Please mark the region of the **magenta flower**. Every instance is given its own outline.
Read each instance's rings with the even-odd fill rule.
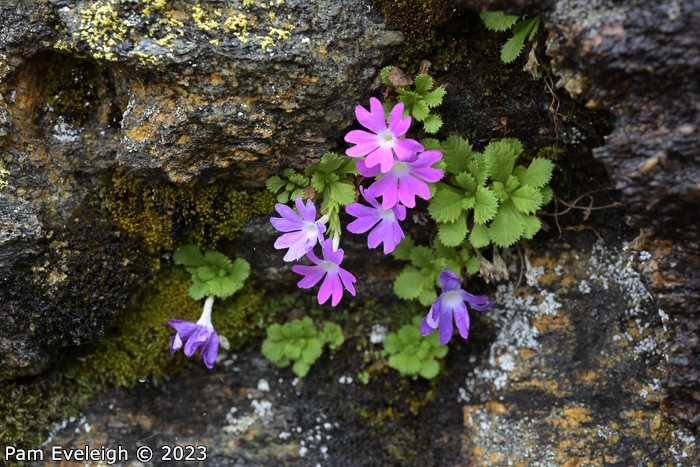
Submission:
[[[329,238],[322,243],[322,250],[323,260],[319,260],[315,255],[312,250],[308,251],[307,256],[314,264],[313,266],[299,265],[294,265],[291,270],[306,277],[297,282],[298,287],[306,289],[314,286],[325,276],[318,293],[318,300],[319,304],[324,304],[331,295],[332,297],[332,306],[336,306],[342,298],[343,292],[343,287],[349,291],[351,295],[355,296],[355,292],[353,284],[356,280],[353,275],[339,266],[343,259],[343,249],[333,250],[333,240]]]
[[[368,248],[376,248],[380,243],[384,244],[384,254],[388,254],[392,252],[398,244],[405,236],[398,222],[403,221],[406,216],[406,210],[404,206],[400,204],[395,205],[389,209],[385,209],[377,202],[375,197],[368,191],[360,187],[360,191],[365,200],[372,206],[370,207],[356,202],[346,207],[346,213],[358,218],[350,223],[347,228],[351,233],[357,234],[366,232],[374,227],[368,238]]]
[[[460,277],[448,270],[444,270],[439,277],[443,287],[442,293],[432,306],[429,312],[421,323],[420,328],[422,336],[427,336],[439,327],[440,339],[440,345],[446,345],[450,340],[453,333],[453,317],[462,338],[467,339],[470,325],[470,320],[466,303],[470,304],[476,310],[483,311],[492,307],[494,303],[485,296],[476,296],[468,293],[460,288]]]
[[[200,348],[200,356],[208,368],[212,369],[218,355],[219,341],[218,336],[211,322],[211,313],[214,297],[210,295],[205,301],[203,312],[196,324],[188,321],[179,319],[167,320],[167,323],[175,329],[176,333],[172,338],[170,348],[170,353],[173,354],[182,347],[184,340],[184,354],[189,357],[193,355],[196,350]]]
[[[284,257],[284,261],[291,262],[299,259],[315,246],[317,241],[323,243],[323,235],[326,230],[326,226],[320,221],[316,221],[316,210],[315,206],[311,200],[308,199],[305,207],[300,196],[296,197],[295,204],[299,213],[294,212],[291,208],[283,204],[276,204],[275,208],[282,218],[271,218],[270,220],[273,226],[278,230],[282,232],[288,232],[278,238],[273,246],[277,249],[290,248]]]
[[[381,102],[373,96],[370,100],[370,112],[361,106],[356,106],[356,117],[360,124],[371,131],[371,133],[361,130],[352,130],[345,137],[345,141],[356,145],[346,150],[347,155],[353,157],[366,157],[365,163],[367,167],[379,166],[381,173],[387,173],[391,168],[396,158],[401,161],[408,159],[418,152],[423,151],[423,146],[415,140],[400,137],[408,131],[411,123],[411,117],[402,118],[404,107],[403,103],[396,104],[390,114],[388,127]]]
[[[426,182],[435,182],[443,178],[444,172],[431,166],[442,158],[442,153],[436,150],[429,150],[417,155],[406,161],[396,161],[388,173],[374,182],[369,188],[370,193],[376,197],[382,196],[382,208],[389,209],[400,202],[407,207],[411,208],[415,207],[415,195],[425,199],[430,199],[430,190]],[[357,169],[364,177],[373,177],[379,174],[378,169],[366,166],[366,161],[357,161]]]

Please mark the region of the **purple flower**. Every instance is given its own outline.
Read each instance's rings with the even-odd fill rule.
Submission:
[[[336,306],[342,297],[343,293],[343,287],[349,291],[351,295],[355,296],[355,292],[353,284],[356,280],[354,276],[347,271],[339,267],[343,259],[343,249],[333,251],[333,239],[327,239],[322,244],[322,250],[323,260],[319,260],[311,250],[307,253],[307,257],[315,264],[313,266],[299,265],[292,266],[292,271],[305,276],[297,285],[301,288],[309,288],[314,286],[325,276],[318,293],[318,300],[319,304],[324,304],[331,295],[332,297],[332,306]]]
[[[172,337],[170,348],[170,353],[173,354],[178,350],[183,347],[183,341],[186,341],[184,345],[184,354],[189,357],[193,355],[196,350],[200,348],[200,356],[209,369],[213,368],[218,353],[219,343],[219,339],[211,321],[211,312],[214,296],[209,296],[205,301],[203,312],[196,324],[185,320],[175,319],[166,321],[178,332]]]
[[[417,155],[406,161],[396,161],[388,173],[373,183],[369,188],[369,192],[376,197],[382,196],[382,208],[389,209],[400,202],[407,207],[411,208],[415,207],[415,195],[425,199],[430,199],[430,190],[426,182],[435,182],[443,178],[444,172],[431,166],[442,158],[442,153],[436,150],[429,150]],[[364,177],[374,177],[380,173],[376,168],[368,167],[365,161],[357,161],[357,169]]]
[[[422,336],[427,336],[439,327],[440,339],[440,345],[444,345],[450,341],[453,333],[453,317],[462,338],[467,339],[470,325],[466,302],[479,312],[490,308],[494,304],[485,296],[476,296],[468,293],[460,288],[460,278],[451,271],[447,270],[441,273],[440,278],[443,288],[443,292],[431,307],[429,312],[421,323],[420,328]]]
[[[361,130],[352,130],[345,137],[345,141],[356,145],[346,150],[347,155],[353,157],[366,157],[365,163],[367,167],[379,166],[381,173],[387,173],[391,168],[395,160],[394,153],[398,160],[405,160],[424,149],[422,145],[415,140],[404,138],[398,138],[407,132],[411,123],[411,117],[402,118],[404,107],[403,103],[396,104],[390,114],[388,128],[382,103],[373,96],[370,100],[370,112],[361,106],[356,106],[356,116],[360,124],[371,131],[371,133]]]
[[[283,204],[276,204],[275,208],[282,218],[271,218],[270,220],[273,226],[278,230],[282,232],[288,232],[278,238],[273,246],[277,249],[289,248],[288,252],[284,255],[284,260],[288,262],[294,261],[299,259],[315,246],[317,241],[323,242],[323,235],[326,230],[326,226],[321,222],[316,220],[316,210],[315,206],[311,200],[308,199],[305,207],[300,196],[297,196],[295,202],[299,215],[289,207]]]
[[[376,248],[380,243],[384,243],[384,254],[388,254],[392,252],[398,243],[404,238],[404,234],[398,222],[403,221],[406,216],[406,208],[400,204],[395,205],[389,209],[385,209],[377,202],[375,197],[368,191],[360,187],[360,192],[364,198],[372,207],[366,206],[358,203],[354,203],[346,207],[346,213],[358,218],[348,225],[348,231],[356,234],[366,232],[374,227],[368,238],[368,248]]]

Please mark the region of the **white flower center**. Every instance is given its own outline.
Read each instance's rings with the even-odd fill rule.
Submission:
[[[444,293],[442,300],[443,307],[450,309],[456,308],[463,300],[459,290],[455,290]]]
[[[404,163],[399,161],[395,161],[391,169],[390,168],[390,173],[391,173],[399,178],[401,178],[409,174],[410,174],[411,170],[409,166]]]
[[[306,238],[310,240],[316,237],[318,233],[318,229],[315,222],[305,221],[303,224],[301,231],[305,234]]]
[[[321,268],[326,272],[330,274],[331,273],[337,273],[338,269],[338,265],[330,261],[324,261],[318,266]]]
[[[393,134],[388,130],[385,130],[378,134],[379,143],[381,147],[393,147],[395,138]]]

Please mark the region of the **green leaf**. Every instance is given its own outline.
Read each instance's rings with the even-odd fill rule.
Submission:
[[[500,206],[499,211],[496,215],[489,228],[490,237],[495,244],[502,248],[509,247],[522,237],[524,231],[524,227],[522,219],[523,215],[519,213],[510,199]]]
[[[491,243],[491,239],[488,227],[484,225],[480,224],[475,224],[472,229],[469,236],[469,240],[472,245],[476,248],[482,248],[487,246]]]
[[[536,233],[540,230],[541,226],[541,221],[537,216],[533,215],[526,215],[522,217],[524,229],[523,233],[523,237],[527,239],[532,239]]]
[[[509,29],[519,20],[519,16],[505,14],[501,11],[495,11],[491,12],[483,12],[479,14],[487,29],[497,32],[503,32]]]
[[[423,123],[424,129],[426,133],[431,134],[437,133],[441,127],[443,123],[442,119],[437,115],[433,114],[429,114],[424,118]]]
[[[415,91],[420,94],[423,94],[427,92],[433,87],[434,83],[433,79],[428,75],[424,74],[420,74],[415,77],[414,84]]]
[[[520,54],[524,47],[524,43],[529,33],[531,41],[538,29],[540,20],[539,16],[535,16],[535,17],[519,22],[514,26],[513,35],[504,45],[501,51],[501,60],[505,63],[509,63],[515,60]]]
[[[335,349],[344,343],[345,340],[342,329],[336,324],[331,322],[325,321],[323,324],[323,329],[324,339],[329,343],[329,347],[334,350]]]
[[[510,199],[514,205],[521,213],[528,214],[535,213],[542,205],[542,196],[537,188],[528,185],[519,188],[510,195]]]
[[[417,246],[410,252],[410,258],[412,265],[420,269],[425,268],[431,268],[432,262],[435,258],[433,251],[429,248],[425,246]]]
[[[415,102],[411,110],[411,114],[416,121],[421,122],[427,118],[429,114],[429,109],[427,104],[424,100],[420,100]]]
[[[238,288],[241,288],[249,276],[251,268],[249,262],[242,258],[237,258],[233,263],[232,267],[229,271],[228,275],[236,284],[240,284]]]
[[[175,264],[193,267],[197,267],[207,265],[207,263],[198,246],[192,244],[188,244],[181,247],[173,253],[173,260]]]
[[[487,188],[483,187],[479,187],[476,192],[476,203],[474,207],[474,220],[476,224],[484,224],[492,219],[496,213],[498,208],[498,201],[495,195]]]
[[[314,364],[318,358],[322,355],[322,350],[323,342],[319,339],[310,339],[306,341],[307,345],[302,352],[301,358],[306,364],[310,366]]]
[[[451,135],[442,145],[443,159],[446,164],[446,170],[451,173],[456,175],[469,169],[469,164],[471,160],[472,147],[467,140],[459,136]]]
[[[551,161],[543,158],[534,158],[526,170],[518,177],[521,185],[529,185],[538,188],[542,187],[550,181],[554,165]]]
[[[206,266],[201,266],[195,269],[195,274],[199,281],[205,282],[217,276],[217,275],[212,266],[208,265]]]
[[[229,270],[232,268],[232,263],[230,259],[225,255],[217,251],[211,250],[207,250],[204,255],[204,258],[206,262],[215,267],[220,269]]]
[[[459,217],[462,212],[462,200],[465,196],[463,191],[457,189],[443,183],[437,184],[437,193],[430,199],[430,203],[428,209],[429,213],[434,220],[438,222],[453,222]]]
[[[515,161],[522,151],[522,146],[520,146],[520,150],[510,142],[513,139],[504,139],[499,141],[489,143],[486,147],[483,154],[485,164],[488,174],[493,180],[506,184],[513,171]]]
[[[269,340],[276,341],[280,341],[284,339],[284,335],[282,333],[282,326],[276,323],[274,323],[267,328],[266,340],[271,339]]]
[[[550,187],[546,186],[539,189],[542,196],[543,201],[542,202],[542,206],[544,206],[547,204],[552,200],[553,196],[553,191]]]
[[[205,297],[209,292],[209,282],[202,282],[195,280],[189,288],[189,294],[192,299],[198,301]]]
[[[466,190],[466,192],[472,195],[476,192],[477,184],[475,178],[468,172],[461,172],[455,177],[455,181],[457,185]]]
[[[393,355],[389,358],[389,366],[399,371],[402,375],[406,375],[410,376],[415,375],[420,371],[421,365],[420,361],[413,356],[408,355],[404,353],[401,353]]]
[[[419,295],[418,298],[419,303],[424,306],[430,306],[435,302],[437,298],[437,294],[434,288],[430,288],[422,291]]]
[[[301,354],[302,350],[296,341],[286,342],[284,349],[284,353],[289,359],[293,360],[297,360],[301,358]]]
[[[480,270],[481,264],[479,258],[475,256],[474,256],[470,258],[466,264],[466,269],[468,274],[474,274]]]
[[[280,367],[286,366],[289,364],[289,360],[285,357],[284,352],[284,346],[272,340],[268,337],[263,341],[261,351],[263,356]],[[287,362],[283,366],[282,362]]]
[[[434,360],[423,360],[421,364],[419,371],[420,376],[426,379],[433,379],[438,375],[439,371],[439,365],[438,361]]]
[[[273,175],[267,179],[266,183],[266,187],[270,192],[275,193],[284,188],[287,182],[283,180],[277,175]]]
[[[300,378],[304,378],[308,373],[310,370],[310,366],[302,360],[300,359],[295,362],[292,368],[293,372]]]
[[[207,282],[209,289],[209,294],[221,298],[228,298],[241,288],[229,277],[215,277],[208,281]]]
[[[411,252],[415,246],[415,245],[410,235],[406,235],[404,239],[397,245],[392,254],[397,260],[409,260]]]
[[[441,86],[434,90],[424,95],[423,98],[429,108],[433,108],[442,104],[443,98],[446,94],[446,89]]]
[[[442,223],[438,225],[438,236],[441,242],[446,246],[458,246],[465,238],[467,234],[466,213],[462,213],[454,222],[446,223]]]
[[[422,291],[429,287],[433,287],[433,282],[431,276],[423,274],[415,268],[409,266],[402,271],[394,282],[393,288],[396,295],[401,299],[410,300],[418,298]]]
[[[448,352],[448,346],[446,345],[443,346],[439,345],[439,333],[436,332],[430,335],[430,337],[435,336],[430,342],[433,346],[433,355],[437,358],[444,358]]]
[[[432,150],[437,150],[441,152],[442,152],[441,144],[439,140],[434,138],[424,138],[420,140],[420,142],[424,147],[425,151]]]
[[[394,87],[388,79],[388,74],[394,67],[391,65],[385,67],[380,70],[380,78],[383,84],[386,86]]]
[[[386,337],[382,343],[383,345],[384,351],[391,355],[397,353],[404,347],[396,333],[389,333]]]
[[[346,206],[355,202],[356,198],[356,189],[354,185],[348,180],[333,182],[330,186],[331,197],[337,202],[339,206]]]
[[[519,181],[517,177],[513,175],[509,176],[505,186],[505,191],[509,194],[516,190],[520,185]]]

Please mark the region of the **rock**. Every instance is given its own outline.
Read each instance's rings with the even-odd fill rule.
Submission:
[[[0,192],[0,268],[9,268],[17,261],[35,255],[38,251],[36,242],[44,236],[32,204],[24,202],[13,201]]]

